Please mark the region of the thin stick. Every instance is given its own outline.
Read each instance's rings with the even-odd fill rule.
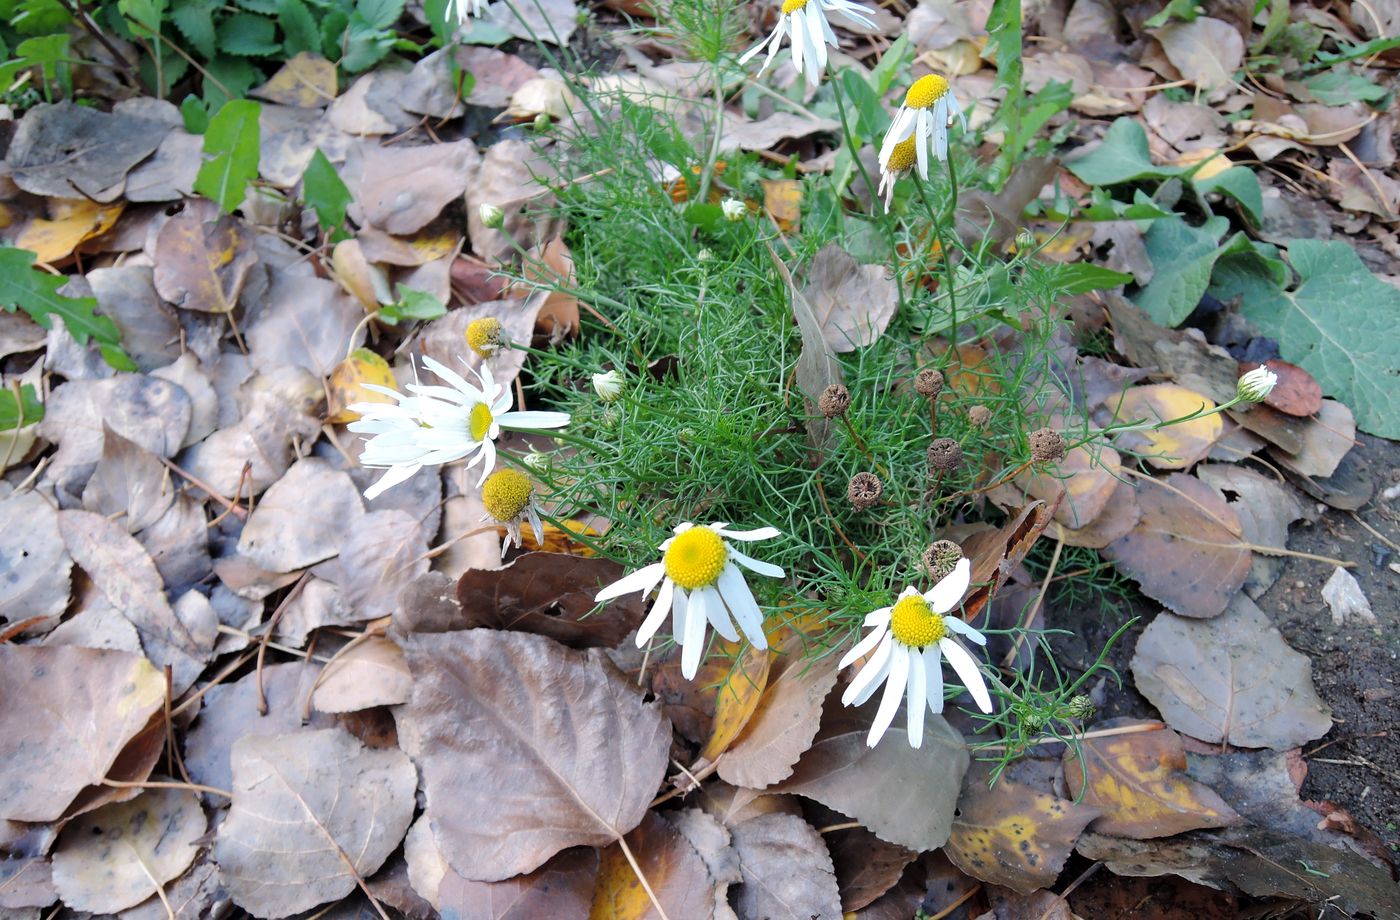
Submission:
[[[1400,552],[1400,546],[1382,534],[1358,516],[1355,511],[1350,511],[1350,516],[1361,526],[1376,538],[1384,543],[1394,551]]]
[[[1078,736],[1078,740],[1146,732],[1160,731],[1167,728],[1166,723],[1153,721],[1141,724],[1091,731]],[[1064,743],[1065,739],[1047,735],[1029,741],[1021,748],[1056,742]],[[978,749],[982,751],[1003,751],[1007,749],[1007,745],[989,745]]]
[[[1057,895],[1055,899],[1040,916],[1037,920],[1048,920],[1055,908],[1067,900],[1068,896],[1074,892],[1079,886],[1097,872],[1104,864],[1100,861],[1096,861],[1083,872],[1062,892]]]
[[[618,836],[618,843],[625,857],[662,920],[671,920],[659,901],[636,859],[626,842],[624,837]]]
[[[1028,633],[1030,625],[1041,606],[1045,597],[1065,544],[1062,535],[1057,538],[1053,554],[1037,595],[1035,599],[1028,609],[1019,626],[1019,630],[1011,648],[1002,661],[1002,668],[1009,668],[1014,660]]]
[[[172,712],[172,716],[178,715],[202,698],[204,694],[214,687],[220,684],[255,656],[255,652],[246,652],[246,653],[229,665],[209,683],[189,696],[185,697],[182,701]]]
[[[817,829],[818,833],[823,835],[843,830],[861,828],[865,826],[860,822],[853,821],[830,825]]]
[[[719,763],[723,757],[722,753],[716,760],[702,768],[693,772],[686,771],[686,774],[698,788],[699,783],[716,771]],[[694,789],[683,789],[676,787],[670,791],[654,799],[649,807],[653,808],[679,795],[686,794]]]
[[[131,841],[123,839],[126,846],[130,851],[133,857],[155,889],[155,892],[167,913],[168,920],[176,920],[176,915],[163,889],[163,885],[154,875]]]
[[[952,914],[965,903],[982,890],[982,883],[977,883],[947,907],[937,913],[928,917],[927,920],[943,920]]]
[[[105,778],[101,781],[101,785],[117,788],[138,788],[142,789],[157,788],[184,789],[212,794],[231,799],[233,795],[230,791],[195,783],[191,783],[168,781],[141,781],[143,782],[111,780]]]
[[[263,668],[266,649],[273,631],[280,619],[292,602],[299,594],[310,577],[309,570],[304,572],[297,582],[279,604],[266,626],[266,630],[262,636],[258,647],[255,671],[255,678],[257,694],[257,708],[260,715],[265,715],[269,712],[263,681]]]
[[[166,730],[166,742],[168,749],[168,760],[173,762],[186,783],[192,782],[183,762],[175,739],[172,716],[173,702],[172,696],[173,690],[173,667],[167,663],[164,667],[165,686],[164,715]]]

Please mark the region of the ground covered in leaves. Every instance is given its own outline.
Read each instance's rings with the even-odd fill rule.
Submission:
[[[429,33],[415,12],[365,10],[338,62],[313,49],[236,68],[204,46],[189,15],[165,26],[247,99],[223,100],[206,84],[182,107],[141,90],[139,40],[73,32],[73,51],[108,66],[75,69],[61,98],[60,59],[18,55],[51,102],[9,94],[0,140],[0,901],[0,918],[413,917],[1061,918],[1400,917],[1399,558],[1400,315],[1393,71],[1400,12],[1394,1],[1291,5],[1053,3],[1025,12],[1024,80],[994,69],[1006,8],[972,0],[883,7],[873,33],[842,33],[841,63],[865,81],[891,52],[908,73],[945,72],[971,113],[970,158],[1001,180],[964,193],[957,231],[1005,258],[1108,268],[1114,284],[1065,285],[1045,366],[1058,397],[1036,411],[1068,433],[1227,402],[1242,371],[1266,361],[1281,381],[1264,405],[1073,447],[1056,467],[976,471],[976,497],[946,532],[974,563],[965,616],[994,635],[988,660],[1009,682],[1044,664],[1018,629],[1042,629],[1070,681],[1088,670],[1119,627],[1138,617],[1085,688],[1077,750],[1033,730],[993,785],[998,739],[954,706],[911,749],[900,718],[874,749],[865,744],[875,706],[843,708],[834,637],[820,617],[773,612],[767,652],[718,642],[694,682],[683,679],[676,649],[633,647],[644,606],[634,598],[594,611],[593,595],[625,570],[589,549],[609,521],[570,521],[507,555],[465,470],[429,467],[372,501],[348,405],[410,380],[410,355],[481,364],[463,345],[469,321],[496,315],[515,341],[544,351],[600,330],[610,308],[582,297],[572,255],[590,242],[554,198],[574,182],[550,129],[579,114],[581,93],[607,109],[650,99],[700,151],[712,146],[711,75],[666,38],[624,28],[645,6],[548,0],[520,21],[498,3],[447,49],[385,60],[394,32]],[[783,55],[764,94],[733,81],[714,148],[764,178],[724,189],[791,247],[821,208],[873,212],[831,95],[804,88]],[[865,234],[824,245],[786,281],[798,350],[835,367],[891,332],[896,288]],[[962,341],[926,336],[947,381],[941,412],[1012,398],[995,370],[1023,359],[1026,340],[1010,321]],[[793,431],[811,422],[810,364],[784,377]],[[655,185],[685,208],[699,164],[657,163]],[[211,11],[223,42],[262,33],[258,11]],[[523,398],[532,373],[523,351],[502,352],[490,367]],[[859,125],[900,101],[888,80]],[[744,14],[765,34],[777,9],[760,2]],[[1021,144],[1004,111],[1026,102]],[[504,227],[483,222],[482,204],[504,209]],[[694,259],[710,250],[698,217]],[[669,370],[629,367],[634,382]]]

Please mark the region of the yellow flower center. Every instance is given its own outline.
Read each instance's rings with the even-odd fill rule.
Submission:
[[[892,610],[890,626],[894,638],[909,647],[922,648],[943,638],[947,633],[943,616],[933,611],[926,600],[922,596],[915,595],[899,599]]]
[[[505,523],[515,520],[525,510],[533,491],[533,486],[528,476],[517,470],[510,468],[503,468],[493,473],[487,478],[482,487],[482,501],[487,512],[496,520]]]
[[[494,419],[488,405],[484,403],[477,403],[471,408],[469,416],[469,432],[473,440],[480,442],[486,439]]]
[[[809,0],[784,0],[782,7],[782,14],[787,15],[804,8],[807,4]]]
[[[715,584],[727,561],[727,548],[721,538],[708,527],[697,526],[675,537],[663,558],[666,574],[679,586],[687,590],[693,590]]]
[[[899,172],[910,169],[916,162],[917,157],[916,148],[916,136],[912,136],[894,146],[889,159],[887,169],[891,172]]]
[[[470,321],[465,334],[468,345],[474,352],[483,357],[488,357],[494,353],[501,343],[502,325],[496,317],[486,317]]]
[[[940,75],[929,74],[919,79],[910,87],[906,94],[905,105],[911,108],[927,108],[933,105],[949,91],[949,82]]]

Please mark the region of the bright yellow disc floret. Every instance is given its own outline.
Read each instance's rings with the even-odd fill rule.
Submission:
[[[510,468],[503,468],[492,473],[484,482],[482,488],[482,502],[487,512],[498,521],[506,523],[517,519],[529,503],[533,490],[533,486],[528,476],[517,470]]]
[[[949,91],[949,83],[943,76],[931,74],[918,79],[906,92],[905,105],[911,108],[929,108]]]
[[[947,633],[943,616],[933,611],[928,603],[922,596],[913,595],[899,599],[892,610],[890,626],[894,638],[909,647],[921,648],[936,642],[943,638]]]
[[[708,527],[694,527],[674,538],[663,559],[666,573],[679,587],[689,590],[710,586],[716,582],[727,561],[727,548],[721,538]]]
[[[479,442],[485,440],[494,420],[489,406],[484,403],[476,403],[470,411],[468,421],[469,432],[472,439]]]
[[[896,144],[891,153],[887,168],[891,172],[900,172],[910,169],[916,162],[917,157],[916,146],[916,136],[911,135],[909,138]]]
[[[483,357],[489,357],[502,345],[502,325],[496,317],[486,317],[471,321],[468,325],[465,336],[469,346],[474,352]]]
[[[784,0],[782,7],[782,13],[786,15],[802,9],[807,5],[808,0]]]

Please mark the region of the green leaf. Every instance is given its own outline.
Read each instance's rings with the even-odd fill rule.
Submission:
[[[12,389],[0,389],[0,431],[21,428],[42,420],[44,413],[44,406],[39,402],[34,386],[27,384],[20,386],[18,399]]]
[[[1400,47],[1400,37],[1376,38],[1359,45],[1342,45],[1337,53],[1317,52],[1315,63],[1309,66],[1309,70],[1321,69],[1328,66],[1374,55],[1378,55],[1396,48]]]
[[[913,53],[907,33],[901,33],[898,39],[881,55],[880,60],[872,70],[869,79],[870,86],[878,96],[883,97],[891,88],[897,75],[906,70]]]
[[[322,228],[328,231],[343,230],[348,204],[352,201],[351,193],[322,151],[317,149],[303,174],[303,189],[305,200],[315,211]]]
[[[240,12],[234,14],[221,22],[217,28],[218,45],[221,52],[242,57],[274,55],[281,50],[281,44],[275,40],[276,26],[271,19],[257,14]]]
[[[473,19],[470,30],[458,36],[458,40],[463,44],[495,47],[512,40],[514,36],[503,27],[493,22],[483,19]]]
[[[56,82],[64,95],[71,95],[71,70],[67,61],[69,57],[69,36],[65,33],[30,38],[19,43],[15,51],[21,62],[21,69],[37,66],[41,68],[46,98],[51,98],[48,91],[50,83]]]
[[[171,20],[181,34],[204,59],[215,57],[217,47],[214,23],[214,13],[222,4],[217,0],[180,0],[171,13]]]
[[[191,93],[185,97],[180,106],[181,113],[185,129],[189,134],[201,135],[206,132],[209,121],[209,111],[202,101]]]
[[[1203,195],[1213,192],[1218,192],[1231,198],[1239,204],[1253,226],[1257,227],[1262,223],[1263,201],[1261,188],[1257,177],[1252,170],[1243,166],[1234,166],[1207,179],[1192,180],[1197,191]]]
[[[1060,294],[1071,296],[1098,290],[1110,289],[1130,283],[1134,280],[1132,275],[1118,272],[1099,266],[1086,263],[1060,264],[1051,263],[1053,267],[1051,274],[1052,282]]]
[[[1093,185],[1110,185],[1145,179],[1165,179],[1181,174],[1182,169],[1153,165],[1149,154],[1146,133],[1141,124],[1128,116],[1114,120],[1101,145],[1080,158],[1066,164],[1072,173],[1083,181]]]
[[[144,38],[150,38],[159,32],[165,19],[166,5],[165,0],[118,0],[117,6],[122,15],[126,18],[134,33]]]
[[[359,13],[351,15],[350,27],[346,35],[345,52],[340,62],[342,69],[349,73],[357,73],[367,70],[379,62],[391,51],[397,36],[390,31],[370,27],[359,20]]]
[[[1327,395],[1340,399],[1353,409],[1360,429],[1390,439],[1400,438],[1400,307],[1400,291],[1373,276],[1348,243],[1296,239],[1289,244],[1288,255],[1299,282],[1291,292],[1268,274],[1250,268],[1243,260],[1223,260],[1210,291],[1223,300],[1239,298],[1241,313],[1278,341],[1283,358],[1304,368],[1318,380]]]
[[[1157,323],[1175,327],[1193,312],[1208,287],[1216,260],[1226,253],[1247,248],[1249,244],[1243,234],[1237,234],[1223,246],[1218,243],[1230,224],[1225,217],[1213,217],[1202,227],[1196,229],[1178,218],[1156,220],[1146,234],[1145,245],[1154,268],[1153,280],[1137,295],[1136,301]]]
[[[228,100],[241,98],[254,83],[259,81],[261,76],[257,70],[243,58],[224,55],[219,55],[206,63],[205,67],[211,77],[218,81],[217,85],[206,77],[203,82],[203,96],[209,107],[211,112],[217,112]]]
[[[1358,101],[1375,102],[1385,97],[1388,90],[1359,75],[1340,71],[1330,71],[1305,79],[1302,84],[1318,102],[1328,105],[1338,106]]]
[[[1170,0],[1167,6],[1143,23],[1146,28],[1156,28],[1166,24],[1171,18],[1186,22],[1194,21],[1200,15],[1195,0]]]
[[[224,105],[210,121],[204,137],[203,152],[208,159],[201,165],[194,184],[195,191],[217,202],[225,212],[231,213],[242,204],[248,185],[258,174],[260,132],[258,123],[261,107],[258,103],[247,100],[233,100]]]
[[[379,320],[389,325],[396,325],[403,320],[434,320],[446,314],[446,308],[439,300],[427,293],[406,287],[399,283],[396,287],[396,294],[399,299],[396,303],[383,306],[377,314]]]
[[[61,317],[67,330],[79,344],[85,344],[91,339],[97,342],[108,364],[119,370],[136,370],[136,364],[121,350],[119,330],[110,318],[95,314],[96,299],[91,297],[73,298],[58,293],[58,289],[67,283],[67,278],[33,268],[35,254],[26,250],[0,246],[0,306],[12,311],[17,307],[24,310],[33,320],[45,328],[52,328],[53,316]]]
[[[889,126],[891,119],[881,102],[880,96],[854,68],[841,70],[839,77],[850,108],[854,110],[856,117],[852,126],[852,133],[860,137],[871,138],[882,136]]]
[[[370,28],[376,30],[383,30],[388,29],[395,24],[402,15],[406,0],[356,0],[355,11]]]
[[[62,32],[72,20],[71,12],[57,0],[23,0],[19,13],[10,18],[9,23],[19,34],[27,36],[39,36]]]
[[[286,55],[291,56],[303,52],[316,52],[320,50],[320,35],[314,18],[302,0],[282,0],[278,21],[284,35],[283,49]]]
[[[279,0],[234,0],[235,4],[242,9],[255,13],[271,16],[278,14],[281,6]]]

